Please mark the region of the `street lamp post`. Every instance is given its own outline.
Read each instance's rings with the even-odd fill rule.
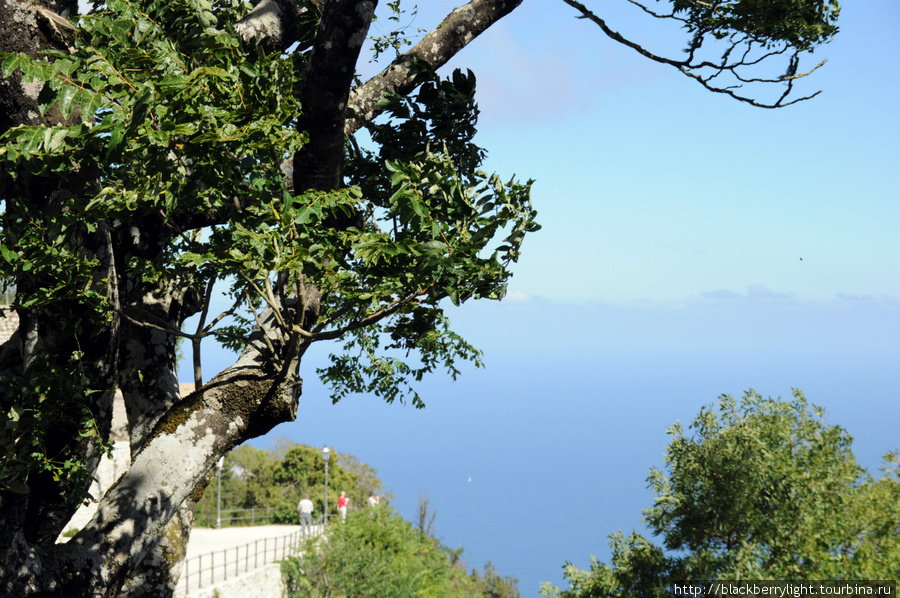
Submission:
[[[216,466],[218,491],[217,496],[217,509],[216,528],[221,528],[221,474],[224,464],[224,455],[218,459]]]
[[[330,449],[325,445],[322,449],[322,455],[325,465],[325,487],[324,510],[324,526],[327,527],[328,521],[328,494],[327,496],[328,488],[328,467],[330,456]]]

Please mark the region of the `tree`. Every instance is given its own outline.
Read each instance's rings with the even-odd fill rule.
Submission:
[[[299,445],[289,450],[276,469],[274,480],[282,489],[283,494],[290,507],[289,513],[290,519],[299,522],[296,506],[303,494],[308,492],[315,505],[315,512],[321,514],[325,508],[325,463],[319,450],[305,445]],[[350,501],[351,508],[359,508],[364,505],[368,492],[355,473],[342,467],[342,455],[333,450],[333,458],[328,470],[328,488],[331,492],[328,507],[329,518],[337,514],[337,499],[340,492],[345,491]],[[380,485],[376,477],[375,482]]]
[[[238,1],[110,0],[77,17],[76,0],[0,1],[0,48],[4,80],[0,81],[0,198],[0,277],[13,279],[19,329],[0,349],[0,409],[3,455],[0,465],[0,583],[7,594],[19,596],[161,596],[173,592],[196,504],[216,460],[231,448],[296,416],[302,358],[316,341],[342,339],[321,375],[337,400],[353,391],[423,405],[414,383],[440,368],[455,376],[458,360],[479,360],[479,352],[449,327],[443,305],[475,299],[500,299],[526,233],[538,230],[527,184],[479,171],[483,151],[472,143],[477,117],[474,74],[459,71],[442,80],[434,72],[522,1],[474,0],[453,12],[407,51],[401,30],[375,40],[375,50],[396,52],[388,67],[364,83],[353,76],[377,2],[356,0],[263,0],[254,6]],[[833,37],[838,10],[834,0],[794,0],[691,3],[675,0],[672,15],[690,34],[689,59],[667,61],[707,86],[751,102],[767,83],[780,90],[774,107],[793,101],[798,56]],[[65,545],[54,540],[86,494],[99,457],[108,448],[112,397],[118,387],[127,403],[133,465],[99,502],[97,516]],[[241,352],[234,364],[205,382],[199,358],[203,339],[213,339]],[[189,338],[195,362],[195,392],[182,397],[175,376],[176,341]],[[617,34],[583,5],[567,1],[608,35],[655,59],[659,57]],[[217,316],[212,309],[223,288],[233,304]],[[770,62],[781,60],[785,74],[759,78]],[[699,58],[717,40],[721,61]],[[354,140],[363,128],[373,141],[363,147]],[[200,321],[191,331],[184,324],[193,315]],[[389,2],[396,19],[400,2]]]
[[[226,454],[222,475],[222,509],[275,509],[274,518],[277,523],[299,523],[298,502],[307,492],[315,505],[315,513],[321,515],[324,511],[325,486],[324,461],[318,449],[289,441],[280,443],[284,450],[280,456],[245,444]],[[340,491],[346,491],[352,508],[362,508],[371,490],[380,490],[383,484],[372,467],[350,454],[332,451],[328,482],[331,493],[328,512],[333,516],[337,513],[337,496]],[[206,514],[215,513],[217,505],[216,492],[206,492],[194,509]]]
[[[886,474],[876,480],[855,462],[849,434],[838,426],[824,423],[824,409],[810,405],[798,390],[791,401],[764,399],[751,389],[738,401],[724,395],[716,407],[704,407],[691,424],[694,434],[688,437],[680,424],[673,425],[665,459],[667,473],[652,468],[648,481],[657,496],[653,507],[644,510],[644,518],[653,534],[663,537],[664,549],[636,533],[610,535],[613,556],[609,566],[593,560],[590,572],[566,564],[565,573],[571,587],[562,593],[546,584],[541,594],[556,597],[669,596],[674,582],[689,580],[895,580],[900,570],[900,473],[895,452],[886,455]]]
[[[489,560],[485,565],[483,574],[473,569],[471,575],[472,579],[479,585],[482,590],[484,598],[519,598],[520,594],[518,587],[518,578],[512,577],[503,577],[498,574],[493,564]]]
[[[436,509],[430,508],[430,498],[427,493],[424,494],[420,493],[417,507],[416,518],[416,528],[423,534],[427,536],[434,536],[434,523],[436,516]]]
[[[360,507],[366,504],[365,501],[372,492],[389,500],[393,496],[391,492],[385,495],[383,482],[377,476],[377,470],[354,455],[344,452],[335,452],[336,462],[339,467],[355,478],[357,487],[347,492],[353,497],[359,496],[359,502],[354,498],[352,506]]]
[[[264,508],[276,508],[281,498],[280,488],[274,483],[273,477],[277,463],[267,452],[248,445],[242,445],[225,455],[221,474],[221,510]],[[211,488],[195,505],[195,524],[206,525],[215,524],[220,495],[216,488],[217,468],[209,473]],[[222,525],[229,525],[228,518],[222,518]]]

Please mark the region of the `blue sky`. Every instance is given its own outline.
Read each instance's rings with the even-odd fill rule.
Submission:
[[[536,179],[534,199],[545,228],[529,242],[511,288],[515,292],[563,301],[672,304],[692,299],[742,296],[749,299],[767,291],[802,301],[841,302],[844,296],[895,300],[900,294],[900,249],[895,227],[900,220],[895,178],[900,122],[896,109],[897,63],[887,58],[898,54],[900,6],[893,2],[849,3],[843,7],[839,38],[816,52],[814,60],[827,56],[828,63],[804,83],[808,91],[825,90],[816,99],[777,111],[757,109],[708,92],[669,67],[652,63],[630,50],[604,38],[594,24],[574,19],[567,5],[543,1],[527,3],[469,47],[454,64],[473,67],[481,84],[481,142],[491,151],[490,168]],[[631,36],[643,42],[647,37],[638,26]],[[611,27],[626,31],[624,17],[622,27],[610,16]]]

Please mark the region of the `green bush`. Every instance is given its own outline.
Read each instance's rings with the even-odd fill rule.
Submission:
[[[473,597],[517,598],[519,594],[514,579],[499,577],[491,566],[482,579],[475,571],[470,576],[457,558],[458,554],[441,545],[437,540],[418,531],[389,507],[380,506],[355,514],[342,523],[334,523],[325,542],[308,544],[302,556],[289,558],[282,566],[290,598],[322,598],[326,597],[385,598],[432,597],[436,598]]]

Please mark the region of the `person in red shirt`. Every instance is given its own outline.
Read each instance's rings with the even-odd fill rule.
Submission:
[[[341,517],[342,521],[346,521],[347,510],[349,499],[344,491],[341,491],[340,495],[338,499],[338,510]]]

